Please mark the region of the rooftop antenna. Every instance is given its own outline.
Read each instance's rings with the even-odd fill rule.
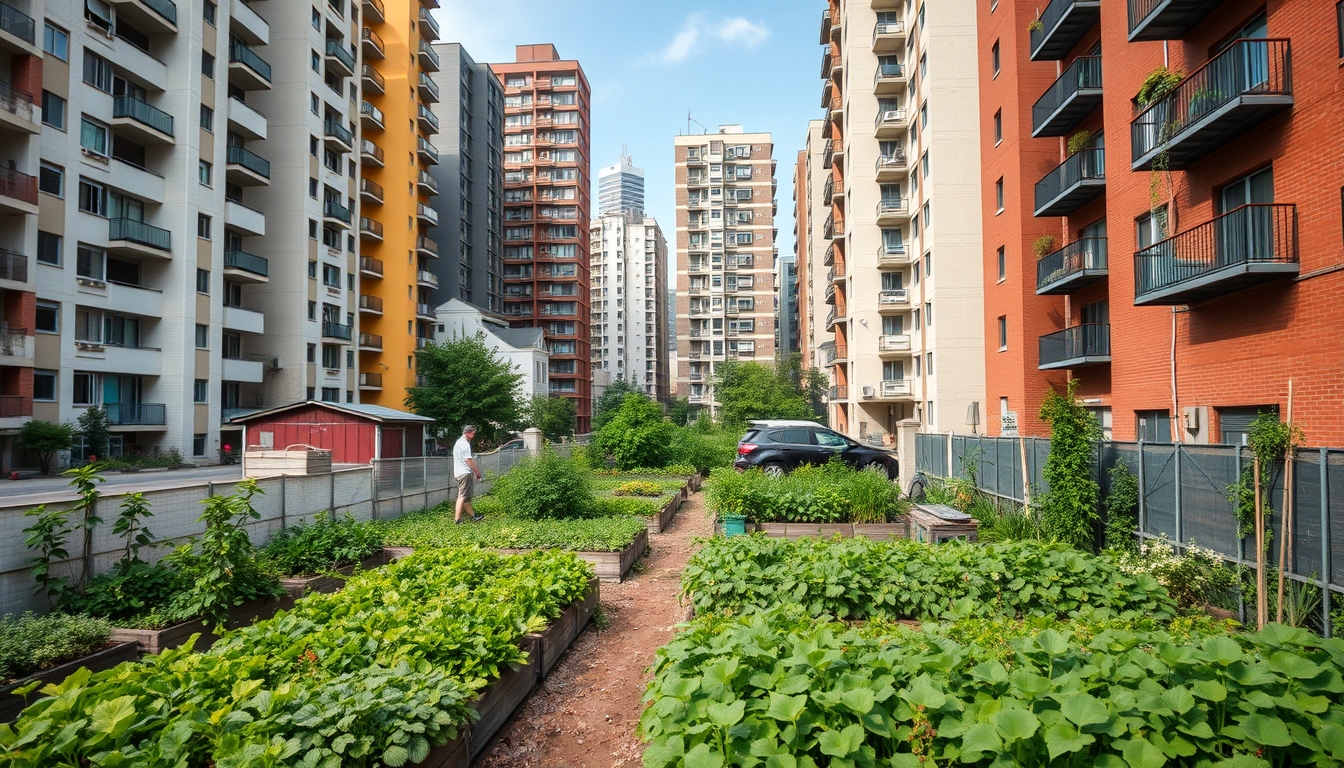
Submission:
[[[687,135],[690,135],[691,131],[691,123],[694,123],[702,128],[703,133],[707,133],[707,127],[694,119],[690,111],[688,109],[687,121],[688,119],[687,131]]]
[[[628,146],[623,143],[620,157],[622,165],[632,165],[632,159],[627,152]]]

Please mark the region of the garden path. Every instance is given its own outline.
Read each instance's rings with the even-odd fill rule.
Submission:
[[[693,550],[692,537],[711,535],[712,523],[705,513],[703,493],[696,493],[683,503],[667,532],[650,536],[650,549],[629,579],[620,584],[601,584],[601,606],[611,625],[601,632],[592,625],[581,635],[545,682],[536,690],[499,733],[477,764],[478,768],[630,768],[641,765],[642,746],[636,734],[643,695],[656,651],[673,637],[676,625],[685,619],[688,609],[677,601],[680,576]]]

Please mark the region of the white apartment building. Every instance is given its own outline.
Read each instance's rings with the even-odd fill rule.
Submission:
[[[541,328],[511,328],[504,318],[495,314],[488,314],[480,308],[459,299],[451,299],[436,308],[436,338],[445,341],[466,338],[484,331],[486,346],[497,355],[510,362],[515,372],[523,376],[521,390],[527,398],[536,395],[549,396],[548,371],[550,354]]]
[[[829,173],[822,165],[824,141],[822,137],[824,120],[811,120],[808,125],[808,132],[802,157],[805,212],[796,214],[796,241],[795,246],[799,268],[799,314],[807,319],[800,323],[800,345],[803,367],[821,369],[829,364],[826,354],[835,347],[834,334],[825,328],[824,320],[829,308],[824,302],[826,288],[831,284],[827,279],[828,268],[822,264],[822,258],[831,242],[823,238],[822,224],[831,212],[830,203],[821,201],[822,181]],[[795,200],[799,193],[795,189]]]
[[[692,404],[715,409],[713,382],[717,364],[730,360],[773,360],[775,337],[775,282],[773,272],[777,251],[775,163],[771,133],[745,133],[741,125],[726,125],[713,134],[677,136],[674,142],[677,219],[677,279],[678,393],[685,393]]]
[[[624,380],[641,386],[646,394],[660,401],[669,399],[669,340],[665,332],[667,321],[667,244],[659,223],[638,210],[603,215],[590,225],[591,333],[592,365],[595,385],[601,379]]]
[[[633,166],[631,157],[623,153],[619,163],[598,170],[598,215],[620,214],[630,210],[640,214],[644,213],[645,179],[645,170]]]
[[[822,21],[823,77],[822,174],[812,174],[813,191],[829,209],[821,234],[828,242],[817,270],[827,269],[824,301],[831,306],[825,317],[813,315],[817,335],[833,334],[823,357],[829,361],[831,425],[857,439],[879,442],[904,418],[919,419],[926,431],[964,430],[968,406],[983,400],[982,285],[975,7],[972,0],[933,3],[926,0],[833,0]]]

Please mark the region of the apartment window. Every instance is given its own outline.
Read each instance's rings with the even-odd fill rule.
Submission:
[[[931,202],[925,202],[923,206],[923,224],[926,231],[931,225]]]
[[[1002,120],[1002,111],[1000,110],[993,115],[993,130],[995,145],[1000,145],[1003,139]]]
[[[913,327],[916,332],[922,329],[922,314],[920,309],[914,309],[912,312]]]
[[[36,304],[35,317],[35,331],[55,334],[61,332],[59,327],[60,303],[38,300]]]
[[[64,197],[64,168],[43,162],[40,167],[39,174],[39,191],[58,197]]]
[[[206,349],[209,345],[209,326],[204,324],[195,324],[195,346],[199,349]]]
[[[1340,0],[1336,5],[1337,27],[1338,49],[1338,56],[1344,59],[1344,0]]]
[[[340,402],[340,388],[335,388],[323,387],[321,391],[321,399],[325,402]]]
[[[924,321],[926,326],[932,326],[932,313],[931,302],[926,302],[924,305]],[[926,277],[927,279],[927,272]]]
[[[925,276],[928,277],[932,275],[932,260],[933,256],[931,252],[925,254],[923,258],[925,270]]]
[[[927,128],[928,122],[928,108],[927,101],[921,105],[920,112],[920,128]]]
[[[346,369],[354,369],[354,350],[346,350]]]
[[[318,180],[314,178],[310,178],[309,183],[309,194],[311,199],[317,199],[318,195]]]
[[[321,29],[322,17],[318,8],[314,7],[312,10],[312,18],[311,22],[314,29]]]
[[[995,183],[996,216],[1004,211],[1004,178],[1000,177]]]
[[[82,117],[81,130],[81,146],[86,152],[106,158],[109,154],[108,144],[109,131],[106,125],[86,117]]]
[[[1167,237],[1167,208],[1165,204],[1141,216],[1136,220],[1136,241],[1139,250],[1145,249]]]
[[[68,61],[68,51],[69,37],[66,31],[47,22],[44,28],[43,48],[45,52],[63,61]]]
[[[202,52],[202,61],[201,70],[202,74],[214,80],[215,66],[215,57],[208,53]]]
[[[1007,350],[1007,320],[1006,316],[1000,316],[998,319],[998,328],[999,350],[1001,352]]]
[[[1006,280],[1006,261],[1005,246],[1000,246],[997,250],[997,282],[1001,283]]]
[[[207,439],[208,435],[199,433],[193,435],[192,451],[194,457],[203,457],[206,452]]]
[[[340,366],[340,347],[335,345],[322,345],[322,367],[329,369],[338,369]]]
[[[310,93],[310,111],[315,115],[320,115],[321,111],[320,107],[321,103],[319,98],[316,93]]]
[[[934,353],[931,351],[926,353],[925,358],[925,365],[926,375],[930,376],[934,376]]]
[[[317,279],[317,269],[318,263],[315,261],[309,261],[307,274],[309,279]]]
[[[73,387],[72,403],[76,405],[94,405],[94,397],[96,390],[96,381],[95,374],[76,372],[72,375]]]
[[[318,224],[316,220],[309,219],[309,235],[310,239],[314,240],[318,240]]]
[[[212,240],[212,217],[204,214],[198,214],[198,237],[205,240]]]
[[[316,321],[316,312],[317,302],[313,301],[308,301],[308,311],[307,313],[309,321],[310,320]]]
[[[195,379],[193,387],[193,401],[196,403],[204,403],[208,402],[209,384],[208,380],[199,379]]]
[[[57,400],[57,372],[50,370],[35,370],[33,376],[33,401],[52,402]]]
[[[209,294],[210,290],[210,274],[209,270],[197,268],[196,273],[196,292],[203,294]]]
[[[67,104],[66,100],[48,91],[44,90],[42,94],[42,119],[43,123],[59,130],[66,130],[66,111]]]
[[[924,80],[927,74],[928,65],[927,64],[927,53],[921,56],[919,64],[920,81]]]
[[[77,258],[76,271],[78,276],[99,281],[104,280],[105,253],[98,249],[81,245],[77,249]]]
[[[107,217],[107,197],[105,188],[100,185],[81,178],[79,184],[79,210],[98,216]]]
[[[83,58],[83,82],[110,94],[113,89],[113,68],[109,61],[86,49]]]
[[[921,160],[921,169],[922,177],[927,180],[930,170],[929,150],[927,150],[922,153]]]
[[[205,21],[213,26],[216,24],[217,12],[217,4],[212,0],[204,0],[203,17]]]
[[[212,108],[204,104],[200,104],[199,126],[206,131],[213,132],[213,122],[214,112]]]
[[[198,179],[199,183],[207,187],[212,187],[212,165],[208,162],[201,160],[198,166]]]
[[[1137,431],[1138,439],[1142,442],[1172,443],[1170,411],[1164,410],[1143,410],[1136,411]]]
[[[60,266],[62,250],[62,237],[49,232],[38,231],[36,261],[55,266]]]
[[[340,268],[329,264],[323,264],[322,270],[323,272],[323,283],[327,286],[340,289]]]

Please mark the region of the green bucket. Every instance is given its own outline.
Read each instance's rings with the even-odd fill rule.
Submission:
[[[726,515],[722,518],[724,534],[726,536],[744,535],[746,532],[746,516]]]

